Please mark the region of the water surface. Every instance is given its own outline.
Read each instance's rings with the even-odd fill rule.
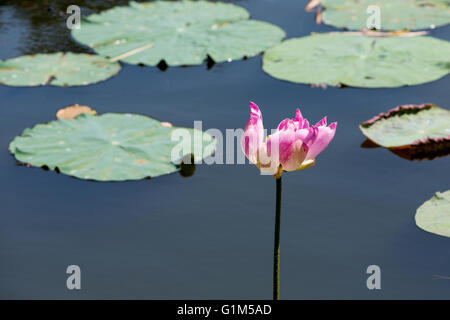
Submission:
[[[450,239],[424,232],[414,225],[415,209],[437,192],[449,189],[450,158],[412,162],[398,157],[384,149],[361,149],[360,145],[364,139],[358,128],[359,123],[398,104],[432,102],[448,108],[450,77],[419,86],[390,89],[317,88],[275,80],[261,70],[262,56],[247,60],[215,65],[209,72],[205,66],[167,69],[164,73],[156,68],[124,65],[120,74],[108,81],[86,87],[60,88],[55,87],[19,88],[0,86],[0,290],[0,298],[121,298],[174,299],[271,298],[275,182],[273,178],[260,176],[256,168],[249,165],[199,165],[190,179],[174,174],[148,180],[118,183],[96,183],[38,169],[18,166],[7,149],[9,142],[25,128],[54,119],[59,108],[76,103],[88,105],[100,112],[127,112],[145,114],[178,126],[193,126],[194,120],[203,120],[203,129],[216,128],[221,130],[244,127],[249,115],[248,100],[256,101],[262,109],[266,127],[275,127],[282,118],[292,117],[297,106],[313,123],[327,114],[329,121],[339,121],[336,137],[312,169],[284,175],[281,247],[281,299],[383,299],[450,298],[450,280],[433,280],[433,275],[450,276]],[[27,8],[20,5],[21,1],[3,1],[0,7],[0,59],[39,52],[66,51],[89,52],[84,47],[73,42],[64,28],[63,1],[58,6]],[[235,1],[250,11],[252,18],[272,22],[285,30],[289,38],[336,29],[314,24],[314,15],[303,10],[306,1],[290,0]],[[77,264],[82,268],[82,291],[69,291],[66,287],[66,266]],[[382,273],[382,290],[369,291],[366,287],[366,267],[372,264],[380,265]],[[96,11],[124,1],[80,1],[84,12]],[[432,30],[432,36],[450,40],[450,26]]]

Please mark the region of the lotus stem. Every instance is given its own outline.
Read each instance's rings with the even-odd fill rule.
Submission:
[[[279,282],[280,248],[280,235],[281,213],[281,193],[282,187],[281,189],[282,184],[281,175],[278,177],[276,177],[276,214],[275,221],[274,244],[273,277],[273,300],[279,300],[279,291],[280,287]]]

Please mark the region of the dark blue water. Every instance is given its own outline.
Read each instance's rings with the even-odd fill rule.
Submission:
[[[281,119],[294,115],[295,108],[301,106],[302,113],[314,122],[327,114],[329,121],[339,121],[335,139],[311,169],[283,175],[283,188],[281,250],[281,299],[371,299],[450,298],[450,280],[433,280],[433,275],[450,276],[450,239],[424,232],[414,225],[415,209],[437,192],[449,189],[449,157],[428,161],[410,161],[400,158],[384,149],[361,149],[364,139],[357,124],[398,104],[431,102],[448,108],[450,77],[424,85],[394,89],[313,88],[277,80],[263,73],[260,56],[248,60],[216,65],[208,72],[205,67],[169,68],[165,73],[156,68],[125,65],[118,76],[108,81],[86,87],[64,88],[49,87],[29,88],[0,87],[0,298],[143,298],[147,299],[196,298],[271,298],[275,182],[272,177],[260,176],[256,168],[249,165],[198,165],[193,177],[183,179],[178,173],[136,182],[100,183],[78,180],[61,174],[18,166],[7,149],[9,142],[25,128],[54,119],[59,108],[76,103],[88,105],[100,112],[128,112],[145,114],[181,126],[193,126],[193,120],[203,120],[203,129],[216,128],[221,130],[244,127],[249,115],[248,101],[253,100],[261,107],[266,127],[275,127]],[[83,49],[71,42],[64,30],[64,17],[33,18],[33,8],[22,8],[9,2],[0,6],[0,59],[36,52]],[[306,0],[250,0],[237,2],[250,11],[253,18],[268,21],[281,26],[291,38],[335,29],[314,24],[314,15],[303,11]],[[69,291],[66,287],[66,267],[72,264],[80,265],[82,272],[82,291]],[[381,267],[381,290],[368,290],[366,268],[373,263]],[[450,40],[450,26],[432,31],[433,36]]]

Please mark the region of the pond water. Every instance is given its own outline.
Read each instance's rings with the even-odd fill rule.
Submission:
[[[281,235],[281,299],[383,299],[450,298],[450,280],[433,279],[433,275],[450,276],[450,239],[424,232],[414,225],[415,210],[436,192],[449,189],[450,162],[448,157],[427,161],[407,161],[382,148],[364,149],[360,147],[364,139],[358,128],[359,123],[400,104],[431,102],[448,108],[450,99],[450,77],[419,86],[390,89],[316,88],[277,80],[262,72],[262,55],[247,60],[215,65],[209,72],[206,66],[171,68],[164,72],[156,68],[125,65],[119,75],[105,82],[85,87],[64,88],[52,87],[26,88],[0,87],[0,298],[87,298],[204,299],[241,298],[270,299],[272,294],[272,261],[275,195],[275,181],[250,165],[199,165],[191,178],[173,174],[149,180],[118,183],[100,183],[78,180],[62,174],[17,165],[7,148],[10,141],[27,127],[54,119],[57,109],[76,103],[89,105],[100,113],[121,112],[145,114],[178,126],[193,126],[194,120],[203,120],[203,129],[216,128],[223,130],[244,127],[249,115],[248,100],[256,102],[262,110],[266,127],[273,128],[284,118],[293,116],[297,106],[314,123],[327,114],[329,121],[338,121],[337,136],[311,169],[284,175]],[[87,50],[73,42],[64,26],[64,15],[59,12],[74,1],[42,1],[33,6],[29,1],[0,1],[0,59],[41,52]],[[285,30],[289,38],[336,29],[314,23],[314,14],[303,11],[306,1],[292,0],[233,1],[248,9],[254,19],[272,22]],[[80,265],[82,272],[82,290],[69,291],[66,287],[66,267],[71,264]],[[366,268],[373,263],[381,268],[381,290],[368,290]],[[127,1],[79,1],[86,13]],[[449,26],[431,31],[432,36],[450,40],[450,30]]]

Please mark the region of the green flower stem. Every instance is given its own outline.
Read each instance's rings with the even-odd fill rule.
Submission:
[[[279,276],[280,254],[280,235],[281,213],[281,188],[282,184],[281,175],[276,178],[276,216],[275,221],[274,244],[274,250],[273,281],[273,300],[279,300]]]

